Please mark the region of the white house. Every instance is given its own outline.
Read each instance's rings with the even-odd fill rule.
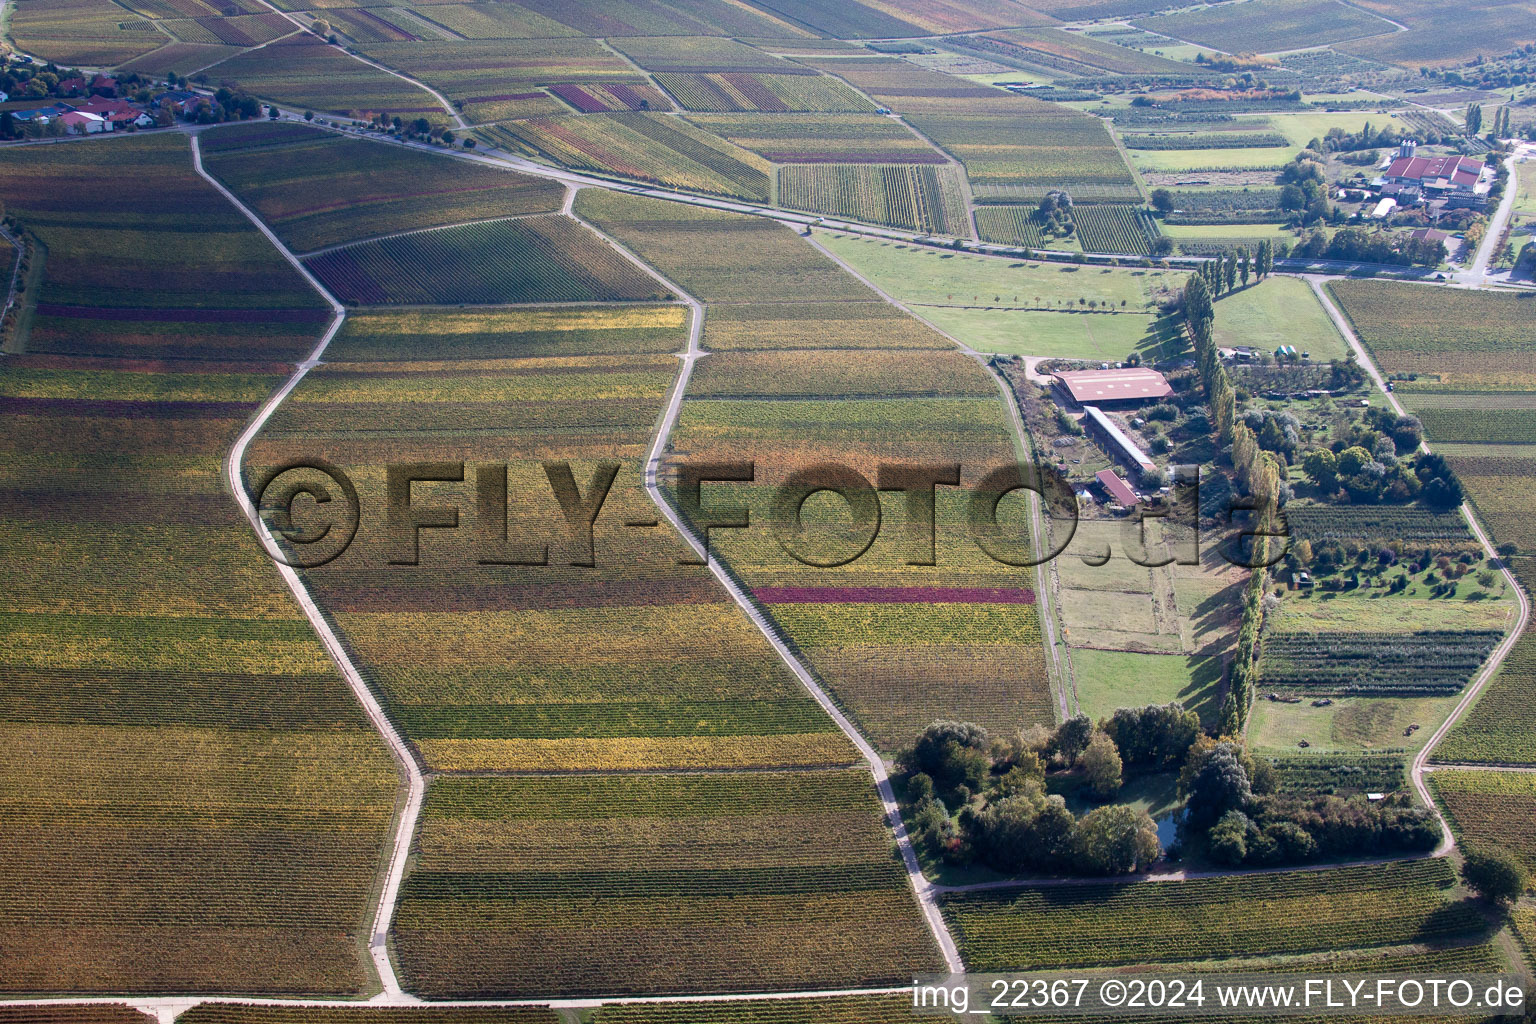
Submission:
[[[99,115],[81,111],[70,111],[59,116],[58,120],[70,134],[93,134],[111,130],[111,124]]]

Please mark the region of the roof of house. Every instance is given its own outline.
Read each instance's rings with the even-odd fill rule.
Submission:
[[[89,112],[77,111],[71,111],[59,116],[58,121],[67,124],[89,124],[100,123],[104,120],[101,116]]]
[[[1443,179],[1449,183],[1461,187],[1470,188],[1476,184],[1484,166],[1482,161],[1465,156],[1417,157],[1400,157],[1393,161],[1385,173],[1387,177],[1414,179],[1423,182],[1435,181]]]
[[[1127,508],[1135,506],[1139,499],[1128,483],[1111,469],[1100,470],[1096,475],[1096,479],[1116,502]]]
[[[1449,233],[1431,228],[1418,228],[1410,232],[1410,237],[1417,240],[1436,241],[1445,241],[1450,237]]]
[[[1102,410],[1092,405],[1085,405],[1084,411],[1087,418],[1104,433],[1109,440],[1118,450],[1118,454],[1137,465],[1138,469],[1143,471],[1155,468],[1155,464]]]
[[[1161,373],[1147,368],[1126,368],[1113,370],[1061,371],[1054,375],[1075,401],[1081,404],[1098,401],[1163,398],[1173,394],[1173,390]]]

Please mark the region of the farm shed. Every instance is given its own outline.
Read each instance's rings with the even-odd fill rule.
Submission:
[[[1061,371],[1054,374],[1058,386],[1074,403],[1085,406],[1090,403],[1111,407],[1137,404],[1170,396],[1174,391],[1160,372],[1146,368],[1124,368],[1107,370]]]
[[[1090,405],[1084,407],[1085,414],[1082,423],[1087,433],[1097,441],[1111,457],[1126,464],[1132,471],[1138,474],[1154,469],[1155,465],[1152,461],[1118,425],[1098,407]]]

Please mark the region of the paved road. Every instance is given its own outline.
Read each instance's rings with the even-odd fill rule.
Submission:
[[[1491,218],[1472,264],[1465,270],[1453,276],[1457,283],[1467,287],[1483,287],[1487,281],[1487,271],[1496,254],[1496,250],[1511,216],[1519,188],[1515,173],[1515,155],[1504,159],[1508,175],[1502,199]],[[1517,154],[1523,154],[1529,151],[1530,146],[1523,144],[1517,150]]]

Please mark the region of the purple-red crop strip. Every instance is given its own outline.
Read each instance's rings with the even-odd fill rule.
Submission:
[[[907,603],[967,603],[1034,604],[1036,593],[1029,588],[941,587],[764,587],[753,592],[758,600],[766,604]]]

